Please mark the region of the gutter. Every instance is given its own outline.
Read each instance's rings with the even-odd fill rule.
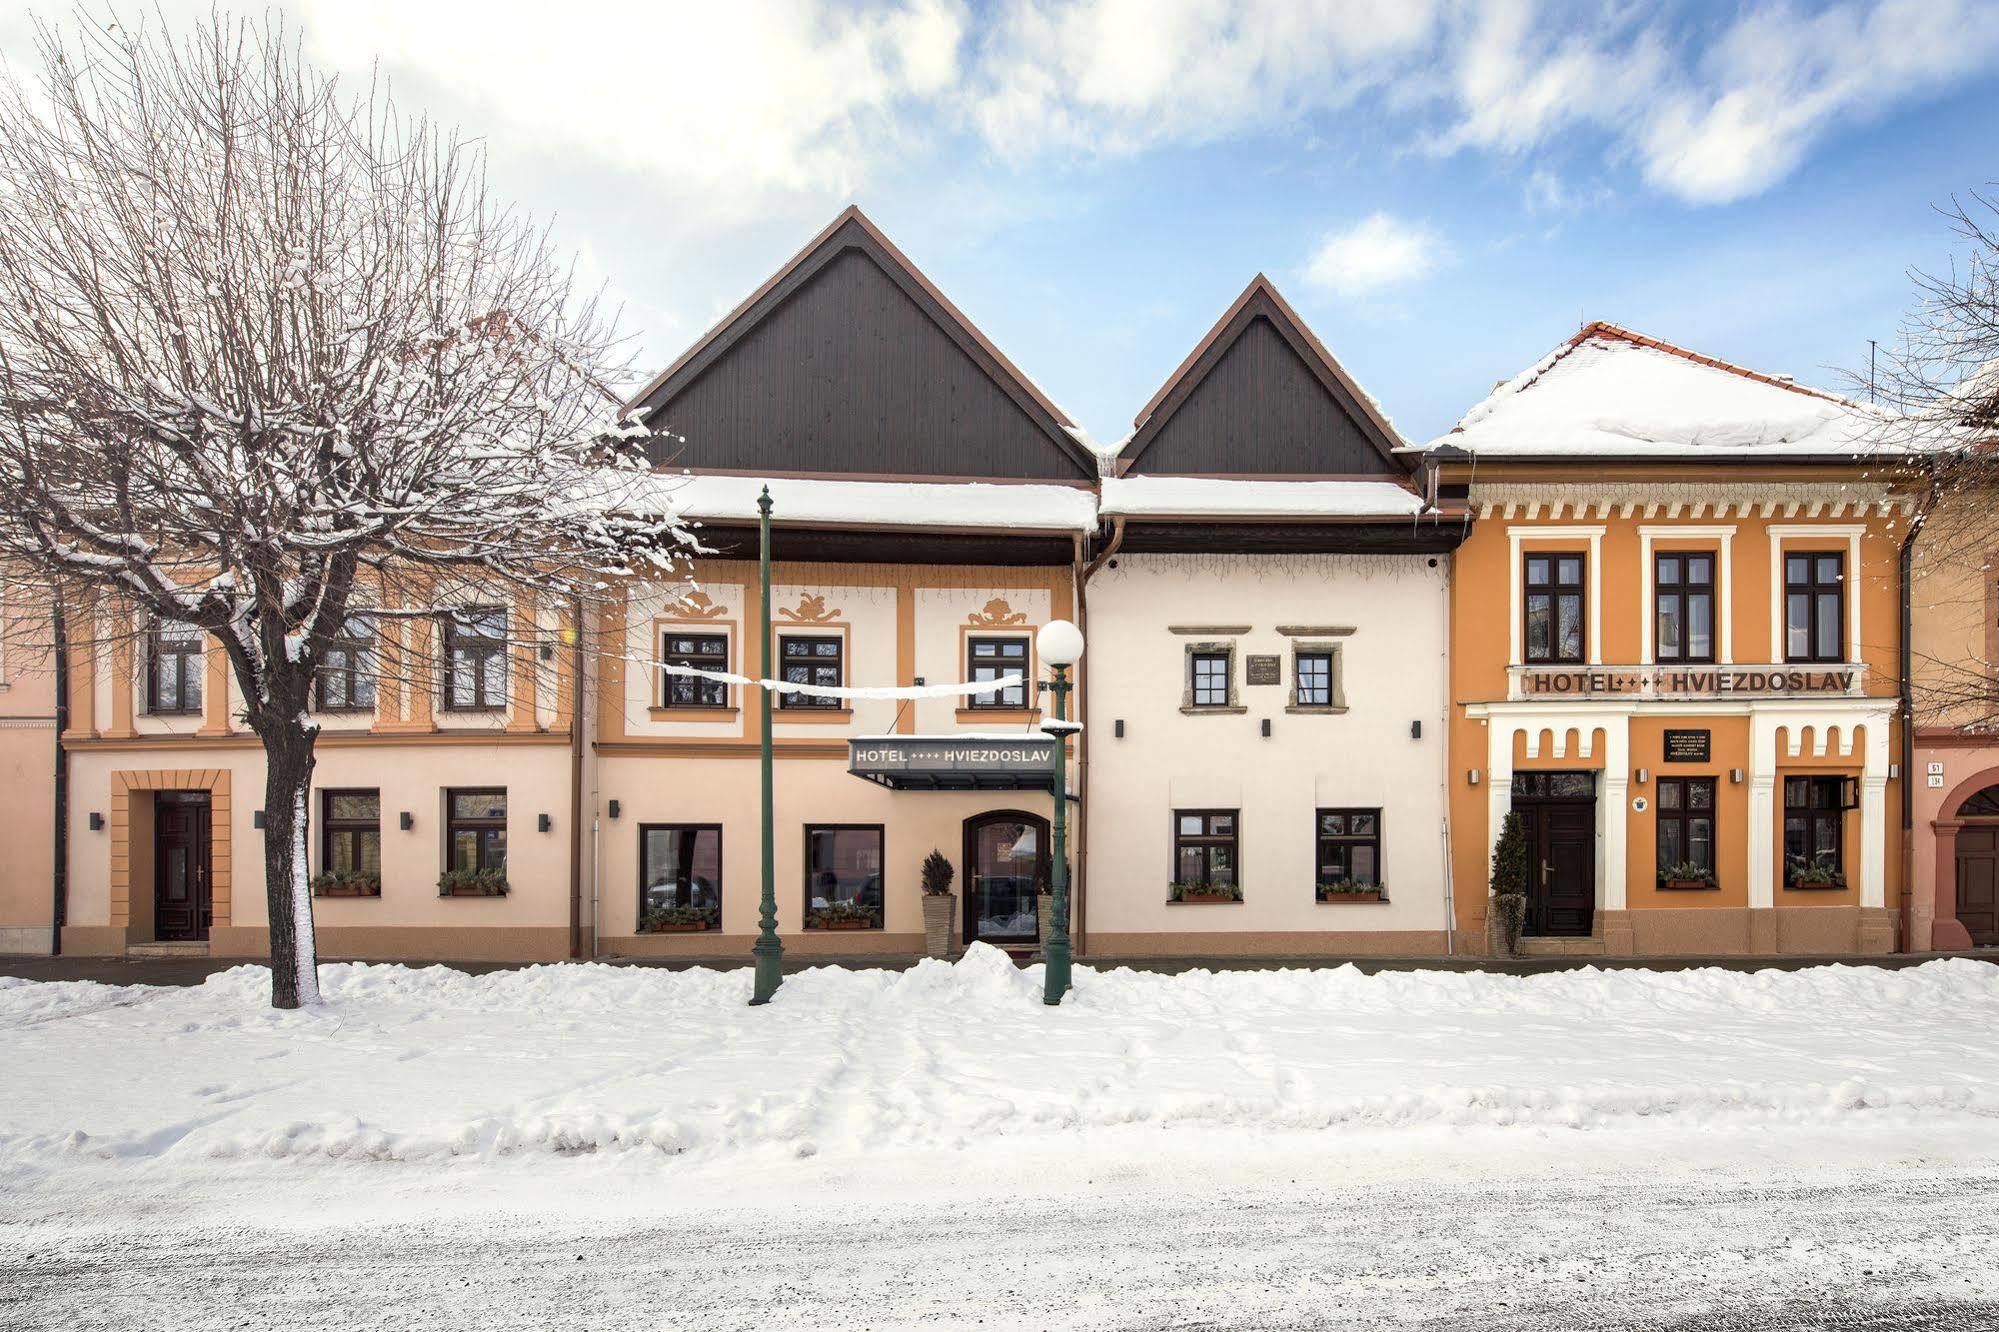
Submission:
[[[69,796],[67,754],[64,739],[69,723],[69,692],[68,649],[64,619],[59,595],[52,604],[53,667],[55,676],[53,847],[50,956],[61,956],[61,934],[66,923]]]
[[[1075,858],[1070,929],[1075,954],[1087,956],[1086,897],[1088,864],[1087,847],[1088,820],[1091,803],[1089,796],[1089,752],[1091,729],[1087,723],[1089,690],[1086,686],[1076,689],[1076,720],[1085,725],[1078,735],[1078,789],[1081,796],[1077,814],[1078,853]],[[1076,537],[1074,577],[1076,624],[1087,645],[1087,582],[1118,550],[1123,540],[1125,520],[1122,515],[1111,519],[1111,535],[1103,549],[1092,559],[1084,561],[1084,537]]]
[[[1901,772],[1900,808],[1901,818],[1901,881],[1899,897],[1899,927],[1900,951],[1913,953],[1913,880],[1914,702],[1912,678],[1912,570],[1914,546],[1922,524],[1921,514],[1912,523],[1900,547],[1898,581],[1900,625],[1898,656],[1902,721],[1900,740]]]

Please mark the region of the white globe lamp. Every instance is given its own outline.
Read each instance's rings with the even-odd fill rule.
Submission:
[[[1042,660],[1050,666],[1067,667],[1075,665],[1084,653],[1084,637],[1076,625],[1067,620],[1058,619],[1045,624],[1038,632],[1036,639],[1037,650]]]

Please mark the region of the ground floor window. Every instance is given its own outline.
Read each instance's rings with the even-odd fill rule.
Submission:
[[[317,887],[322,892],[366,894],[379,893],[381,868],[380,796],[377,789],[359,790],[324,790],[321,794],[321,880]]]
[[[807,928],[842,929],[882,927],[884,902],[882,877],[884,832],[882,825],[808,825],[805,831],[805,920]]]
[[[1784,854],[1787,880],[1792,884],[1810,886],[1844,886],[1844,812],[1858,804],[1855,779],[1833,776],[1785,777],[1784,782]]]
[[[457,788],[447,791],[447,835],[450,869],[461,874],[474,874],[484,871],[504,874],[507,860],[507,793],[505,788]]]
[[[720,922],[721,865],[721,826],[707,824],[647,824],[640,827],[639,929],[644,932],[718,929]]]
[[[1321,809],[1316,812],[1317,882],[1321,889],[1346,886],[1356,890],[1380,888],[1380,811],[1376,809]]]
[[[1171,896],[1176,900],[1189,896],[1220,894],[1239,898],[1239,812],[1234,810],[1187,810],[1174,813],[1174,877]]]
[[[1715,851],[1716,780],[1710,777],[1660,777],[1657,788],[1656,845],[1657,877],[1661,884],[1701,883],[1712,887],[1716,882]]]

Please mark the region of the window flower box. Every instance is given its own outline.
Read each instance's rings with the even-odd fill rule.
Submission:
[[[502,871],[488,869],[475,871],[447,870],[438,878],[439,897],[499,897],[508,895],[510,886]]]
[[[1788,876],[1786,885],[1788,889],[1796,891],[1842,891],[1848,886],[1844,875],[1837,872],[1809,872],[1802,874],[1794,872]]]
[[[1718,883],[1713,871],[1695,863],[1685,862],[1660,868],[1657,877],[1657,887],[1662,890],[1679,891],[1692,891],[1717,889]]]
[[[1169,902],[1183,904],[1236,904],[1243,900],[1242,888],[1238,885],[1211,883],[1188,883],[1176,882],[1169,886]]]
[[[701,932],[719,927],[719,910],[711,907],[658,907],[643,913],[639,923],[640,933],[668,933]]]
[[[835,902],[823,907],[810,908],[806,914],[806,928],[811,929],[840,930],[858,930],[878,928],[883,923],[880,909],[848,902]]]
[[[1354,903],[1371,902],[1376,903],[1386,901],[1384,885],[1344,879],[1318,884],[1316,890],[1316,900],[1321,903]]]
[[[378,898],[382,895],[380,875],[354,872],[345,873],[329,871],[314,877],[309,884],[315,896],[329,898]]]

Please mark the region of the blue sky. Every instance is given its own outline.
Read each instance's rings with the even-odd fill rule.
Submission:
[[[1266,271],[1410,438],[1425,440],[1588,318],[1606,318],[1716,355],[1823,384],[1865,363],[1868,337],[1890,340],[1910,292],[1906,269],[1948,263],[1953,241],[1931,205],[1999,178],[1999,0],[1584,4],[1558,0],[1006,0],[736,0],[730,4],[493,0],[475,6],[398,0],[294,0],[282,6],[318,62],[359,78],[377,61],[407,104],[458,124],[490,148],[495,189],[556,224],[557,240],[624,305],[642,373],[658,369],[850,202],[858,202],[983,329],[1101,441],[1121,438],[1133,414],[1256,271]],[[0,51],[18,71],[33,61],[26,18],[0,15]],[[181,26],[209,0],[164,0],[165,22]]]

